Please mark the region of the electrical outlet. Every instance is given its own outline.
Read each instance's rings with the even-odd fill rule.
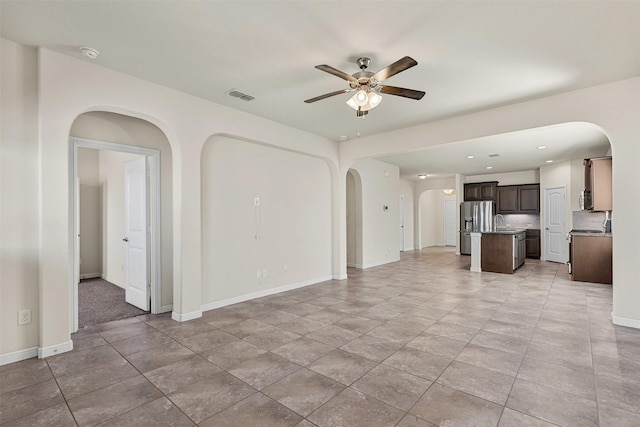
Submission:
[[[268,277],[268,271],[266,268],[262,270],[262,277]]]
[[[260,204],[260,199],[259,197],[255,197],[254,200],[254,204],[255,206],[259,206]]]
[[[288,273],[288,266],[286,265],[283,266],[283,271],[285,274]]]
[[[32,320],[32,313],[30,309],[25,309],[27,310],[22,310],[18,311],[18,325],[22,325],[31,324]]]
[[[262,271],[261,269],[257,269],[256,278],[259,279],[262,277]]]

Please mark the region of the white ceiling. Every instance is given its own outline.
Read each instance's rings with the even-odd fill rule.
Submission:
[[[640,1],[314,1],[1,1],[0,5],[2,37],[27,45],[44,47],[89,61],[79,53],[79,46],[90,46],[101,52],[97,64],[335,140],[375,134],[422,123],[632,77],[640,76]],[[503,138],[481,141],[489,146],[472,148],[461,145],[429,150],[427,155],[399,155],[384,158],[401,166],[403,175],[443,168],[448,173],[486,173],[485,164],[453,161],[463,154],[499,152],[511,171],[538,167],[543,158],[583,157],[591,149],[606,150],[608,143],[589,129],[577,129],[575,136],[566,129],[562,141],[549,132],[530,143]],[[325,63],[350,74],[359,71],[354,61],[361,56],[371,57],[370,71],[377,71],[406,55],[413,57],[419,64],[385,81],[391,85],[426,91],[426,96],[420,101],[385,95],[383,103],[360,122],[345,102],[349,95],[341,95],[306,105],[303,100],[347,87],[347,82],[313,67]],[[531,145],[547,145],[551,149],[533,162],[535,155],[519,155]],[[247,103],[226,94],[232,87],[257,98]],[[564,144],[552,152],[553,140]],[[438,157],[438,163],[426,161]]]

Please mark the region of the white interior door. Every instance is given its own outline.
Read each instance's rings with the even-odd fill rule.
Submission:
[[[400,233],[400,252],[404,251],[405,244],[404,225],[404,195],[400,195],[399,206],[399,211]]]
[[[547,261],[563,263],[567,261],[565,248],[567,247],[565,220],[566,216],[566,191],[565,187],[559,187],[555,188],[545,188],[545,211],[544,230],[545,252],[544,256]]]
[[[456,235],[457,231],[456,222],[456,199],[445,199],[444,204],[444,242],[445,246],[456,246]]]
[[[135,306],[148,311],[150,306],[150,300],[147,269],[147,168],[146,157],[142,156],[137,159],[125,162],[125,233],[124,240],[126,247],[126,301]]]

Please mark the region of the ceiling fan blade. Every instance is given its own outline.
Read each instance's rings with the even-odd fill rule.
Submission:
[[[418,100],[422,99],[426,92],[409,89],[392,86],[383,86],[378,90],[382,93],[392,95],[400,96],[413,99]]]
[[[311,103],[330,97],[341,94],[346,93],[351,91],[351,89],[343,89],[345,90],[341,90],[329,93],[305,100],[304,102],[307,103]]]
[[[417,65],[417,62],[409,56],[405,56],[405,57],[397,61],[385,68],[381,70],[370,77],[378,82],[381,82],[407,69]]]
[[[317,65],[315,68],[341,78],[349,82],[358,84],[358,80],[352,76],[326,64],[322,64],[324,65]]]

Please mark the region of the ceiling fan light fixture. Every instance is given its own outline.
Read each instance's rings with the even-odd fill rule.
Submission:
[[[363,107],[369,103],[369,98],[367,92],[363,89],[359,89],[356,93],[352,98],[353,99],[355,104],[361,107]]]
[[[382,96],[381,96],[374,92],[370,92],[369,95],[369,103],[371,106],[371,108],[374,108],[378,106],[382,100]]]

